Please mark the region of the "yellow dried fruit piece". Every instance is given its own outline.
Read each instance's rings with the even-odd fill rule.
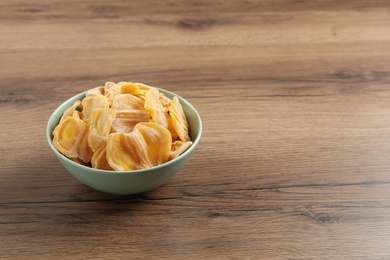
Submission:
[[[106,157],[106,144],[104,144],[97,150],[94,153],[91,160],[91,164],[93,168],[105,170],[113,170],[108,163]]]
[[[171,134],[167,129],[155,123],[147,122],[143,122],[136,125],[133,131],[129,134],[120,133],[110,134],[107,141],[107,146],[106,155],[108,164],[115,170],[123,171],[130,170],[134,170],[152,167],[168,161],[171,149]]]
[[[150,112],[152,120],[151,121],[160,125],[164,127],[169,130],[172,136],[172,141],[173,141],[177,140],[178,136],[173,126],[168,114],[168,110],[163,106],[160,99],[160,95],[158,90],[154,88],[152,88],[146,93],[145,98],[145,108]]]
[[[79,158],[85,162],[89,162],[92,157],[92,150],[89,148],[87,139],[89,126],[82,120],[77,118],[72,117],[68,117],[56,127],[53,132],[54,137],[53,140],[53,144],[56,149],[66,156],[70,158]]]
[[[96,95],[98,96],[91,96],[85,97],[82,101],[83,111],[82,109],[83,119],[87,124],[90,124],[92,116],[93,110],[100,108],[109,108],[109,104],[107,100],[104,96],[100,95]]]
[[[135,96],[131,94],[117,94],[113,99],[112,105],[111,107],[116,109],[117,110],[147,110],[144,108],[145,102],[146,101],[139,97]]]
[[[79,100],[77,100],[72,106],[65,110],[65,111],[62,116],[60,120],[60,123],[69,116],[72,117],[80,118],[79,113],[80,112],[75,109],[80,108],[81,104],[81,101]]]
[[[169,160],[175,159],[176,158],[190,148],[193,143],[190,141],[184,141],[186,142],[179,141],[175,141],[172,145],[171,149],[170,156]]]
[[[105,85],[105,96],[110,106],[112,105],[114,97],[118,94],[120,94],[121,89],[121,85],[111,82],[107,82]]]
[[[129,133],[134,130],[133,129],[136,124],[140,122],[148,122],[150,117],[150,115],[148,111],[135,110],[128,110],[126,111],[117,111],[117,114],[111,126],[111,132],[114,133],[121,132],[125,133]]]
[[[159,93],[157,89],[151,89],[146,93],[145,98],[145,108],[149,111],[151,115],[152,121],[161,125],[165,127],[166,128],[168,128],[168,115],[160,100],[160,98]]]
[[[102,146],[106,144],[107,137],[111,130],[111,125],[115,118],[116,114],[116,110],[111,108],[99,108],[92,111],[92,117],[90,123],[90,127],[88,137],[88,143],[92,151],[96,152]]]
[[[165,128],[155,123],[149,122],[144,122],[136,125],[134,129],[135,136],[136,140],[133,141],[143,140],[143,142],[138,142],[139,151],[143,152],[139,154],[145,157],[140,160],[144,165],[144,167],[152,167],[164,163],[168,161],[171,149],[172,139],[170,132]]]
[[[162,105],[166,108],[168,108],[170,106],[171,100],[162,93],[161,92],[159,93],[160,97],[160,101]]]
[[[137,95],[135,96],[143,95],[145,94],[145,90],[141,90],[137,84],[129,82],[130,83],[125,83],[121,85],[121,88],[120,93],[123,94],[128,94]]]
[[[139,88],[142,92],[143,90],[145,95],[146,93],[146,92],[152,88],[151,86],[141,83],[135,83]]]
[[[115,133],[109,135],[107,141],[106,154],[106,158],[108,163],[111,168],[117,171],[123,171],[132,170],[136,169],[137,161],[134,160],[138,159],[134,153],[134,149],[129,145],[131,145],[128,140],[129,136],[123,133]]]
[[[87,97],[90,96],[104,95],[105,93],[105,88],[104,86],[101,86],[94,88],[87,91],[86,94]]]
[[[117,113],[116,117],[113,123],[111,132],[116,133],[114,132],[119,132],[130,133],[133,129],[136,124],[140,122],[148,122],[150,118],[150,112],[144,108],[144,103],[145,103],[144,99],[130,94],[117,94],[113,100],[112,108],[116,109]]]
[[[190,136],[189,138],[188,130],[189,126],[187,121],[186,116],[180,103],[178,98],[174,97],[169,108],[169,114],[171,118],[173,127],[182,142],[189,141],[190,141]]]
[[[79,164],[89,167],[91,167],[91,164],[89,162],[85,162],[80,159],[81,158],[70,158],[71,160]]]

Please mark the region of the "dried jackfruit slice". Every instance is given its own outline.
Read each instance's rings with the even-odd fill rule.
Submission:
[[[81,101],[79,100],[77,100],[72,106],[65,110],[65,111],[62,116],[60,120],[60,123],[69,116],[72,117],[80,118],[79,113],[80,112],[75,109],[80,108],[81,104]]]
[[[92,157],[92,150],[89,148],[87,139],[88,135],[89,127],[83,120],[76,118],[72,117],[68,117],[56,127],[53,132],[54,137],[53,140],[53,144],[56,149],[66,156],[70,158],[79,158],[86,163],[90,161]]]
[[[178,136],[173,126],[168,114],[168,110],[163,106],[160,99],[160,95],[158,90],[154,88],[152,88],[146,93],[145,98],[145,108],[150,112],[152,120],[151,121],[158,124],[163,126],[164,127],[169,130],[172,136],[172,141],[176,141],[178,137]]]
[[[159,93],[160,97],[160,101],[162,105],[166,108],[168,108],[170,106],[171,100],[162,93],[161,92]]]
[[[120,94],[121,89],[121,85],[111,82],[106,82],[105,87],[105,96],[110,106],[112,105],[114,97],[118,94]]]
[[[79,164],[89,167],[91,167],[91,163],[89,162],[85,162],[83,161],[79,158],[70,158],[71,160]]]
[[[189,126],[187,121],[186,116],[180,103],[178,98],[174,97],[169,108],[169,114],[171,118],[173,127],[182,142],[189,141],[190,141],[190,138],[188,132],[188,128]]]
[[[83,111],[82,109],[83,119],[88,125],[89,123],[90,125],[92,116],[93,110],[100,108],[104,109],[109,108],[109,104],[107,100],[104,96],[100,95],[96,95],[98,96],[91,96],[85,97],[82,101]]]
[[[117,94],[113,99],[113,101],[111,107],[116,109],[117,110],[147,110],[144,108],[145,102],[146,101],[139,97],[135,96],[131,94]]]
[[[141,154],[146,157],[141,157],[141,161],[145,167],[152,167],[164,163],[168,161],[171,149],[172,139],[170,132],[165,128],[155,123],[149,122],[143,122],[135,125],[134,131],[139,139],[136,140],[144,140],[139,145],[139,150],[144,152]]]
[[[111,126],[111,132],[114,133],[118,132],[129,133],[131,132],[136,124],[140,122],[148,122],[150,117],[150,115],[148,111],[135,110],[125,110],[121,111],[117,111],[117,114]]]
[[[94,88],[87,91],[86,94],[87,97],[90,96],[104,95],[105,93],[105,88],[104,86],[101,86]]]
[[[140,95],[144,95],[146,91],[140,89],[138,84],[129,82],[128,82],[121,85],[121,89],[120,93],[123,94],[130,94],[138,96]]]
[[[91,166],[94,168],[105,170],[113,170],[110,166],[107,161],[106,154],[106,144],[104,144],[96,151],[94,153],[91,160]]]
[[[135,83],[139,88],[142,92],[143,90],[145,95],[146,93],[146,92],[152,88],[151,86],[141,83]]]
[[[116,114],[116,110],[111,108],[99,108],[92,111],[92,117],[90,123],[90,127],[88,137],[88,143],[92,151],[96,152],[102,146],[106,144],[107,137],[111,130],[111,125],[115,118]]]
[[[187,150],[191,147],[193,143],[190,141],[186,141],[184,142],[180,141],[175,141],[172,145],[169,160],[175,159],[176,158]]]
[[[123,171],[134,170],[138,164],[137,157],[134,152],[134,147],[131,147],[131,142],[129,142],[129,136],[123,133],[114,133],[109,135],[107,139],[106,154],[106,158],[108,163],[111,168],[117,171]]]
[[[155,123],[147,122],[141,122],[135,126],[133,131],[129,134],[120,133],[110,134],[107,141],[107,146],[106,155],[108,164],[115,170],[125,171],[128,170],[134,170],[152,167],[168,161],[171,149],[171,134],[167,129]]]
[[[165,109],[160,100],[160,96],[158,90],[156,89],[151,89],[146,93],[145,98],[145,108],[149,111],[151,115],[152,121],[161,125],[165,127],[166,128],[168,128],[168,115]]]
[[[144,108],[145,101],[140,97],[135,96],[130,94],[117,94],[113,100],[112,108],[117,109],[117,115],[113,123],[111,132],[116,133],[114,132],[119,132],[130,133],[133,129],[136,124],[140,122],[148,122],[150,118],[150,112]]]

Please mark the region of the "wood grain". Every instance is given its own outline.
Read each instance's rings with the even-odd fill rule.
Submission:
[[[47,1],[4,0],[0,4],[0,151],[2,164],[0,170],[0,259],[7,259],[360,259],[386,259],[390,257],[390,99],[390,33],[390,3],[386,1],[300,1],[286,0],[264,1],[96,1]],[[81,184],[66,172],[49,149],[45,135],[46,123],[53,110],[66,99],[84,90],[112,81],[142,82],[170,90],[189,100],[199,111],[203,121],[203,137],[195,153],[182,171],[166,184],[150,192],[131,196],[118,196],[103,194]]]

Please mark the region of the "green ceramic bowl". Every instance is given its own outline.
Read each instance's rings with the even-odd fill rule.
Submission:
[[[125,195],[126,194],[135,194],[145,192],[153,189],[163,184],[176,174],[180,170],[190,157],[194,151],[200,140],[202,131],[202,124],[200,116],[194,107],[187,101],[174,93],[158,88],[156,88],[170,98],[178,97],[185,113],[189,124],[189,133],[193,144],[188,150],[178,157],[168,162],[151,168],[132,171],[110,171],[91,168],[74,162],[63,155],[55,149],[52,143],[54,129],[66,109],[73,105],[76,100],[82,100],[85,96],[85,92],[79,94],[69,99],[59,106],[52,114],[48,122],[46,132],[48,143],[62,165],[76,178],[81,182],[97,190],[108,193]]]

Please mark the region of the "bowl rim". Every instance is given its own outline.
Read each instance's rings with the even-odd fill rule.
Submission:
[[[85,96],[88,90],[84,91],[73,96],[69,98],[60,104],[52,113],[47,122],[46,129],[46,136],[50,147],[57,156],[62,158],[74,166],[88,171],[95,172],[101,174],[117,175],[132,174],[136,175],[137,174],[159,169],[164,168],[180,160],[184,159],[193,152],[200,141],[203,127],[201,118],[199,113],[191,103],[179,95],[170,91],[158,87],[150,86],[166,94],[166,93],[173,96],[177,96],[181,102],[183,102],[195,113],[196,117],[199,122],[199,131],[196,136],[191,147],[179,156],[174,159],[164,163],[148,168],[136,170],[125,171],[105,170],[94,168],[80,164],[72,160],[61,153],[55,148],[52,142],[52,132],[58,124],[57,122],[53,129],[50,128],[50,124],[58,115],[59,111],[64,109],[65,105],[71,101],[82,100]],[[67,105],[64,111],[69,107]]]

